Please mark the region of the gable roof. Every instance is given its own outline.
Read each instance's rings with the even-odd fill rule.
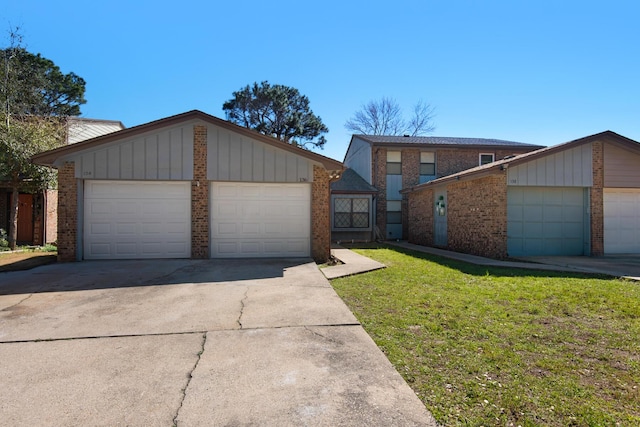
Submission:
[[[331,192],[334,193],[346,194],[357,193],[376,193],[378,192],[377,188],[371,185],[352,169],[348,167],[341,175],[340,179],[331,183]]]
[[[283,142],[272,137],[261,134],[247,128],[242,127],[227,121],[210,115],[198,110],[193,110],[184,113],[161,119],[94,138],[41,153],[32,157],[33,162],[42,165],[53,166],[58,159],[89,149],[96,148],[108,143],[133,137],[145,133],[190,121],[199,120],[215,125],[275,147],[298,155],[321,164],[328,170],[342,170],[343,166],[341,162],[296,146]]]
[[[509,167],[532,161],[555,153],[598,140],[621,144],[627,147],[640,152],[640,142],[627,138],[612,131],[608,130],[603,132],[563,143],[553,146],[506,158],[480,166],[469,169],[402,190],[401,193],[408,193],[414,191],[419,191],[433,185],[466,178],[473,178],[505,170]]]
[[[405,145],[446,146],[484,146],[507,147],[521,147],[523,148],[542,147],[537,145],[511,141],[496,139],[456,137],[422,136],[394,136],[372,135],[353,135],[352,138],[358,138],[376,145]]]

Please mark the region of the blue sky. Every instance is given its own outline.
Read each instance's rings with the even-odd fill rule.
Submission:
[[[177,2],[128,0],[60,2],[25,0],[2,5],[0,22],[5,28],[2,45],[7,46],[9,26],[21,26],[26,49],[51,59],[65,72],[73,71],[87,81],[86,103],[82,109],[84,117],[121,120],[128,127],[195,109],[223,118],[222,104],[237,90],[251,82],[264,80],[297,88],[310,99],[311,108],[330,129],[323,154],[342,161],[351,136],[343,123],[368,100],[393,96],[408,112],[420,98],[436,108],[434,135],[497,138],[550,146],[609,129],[640,141],[640,1],[509,0],[337,1],[207,1]]]

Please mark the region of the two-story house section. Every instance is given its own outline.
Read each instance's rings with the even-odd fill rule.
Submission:
[[[543,146],[496,139],[427,136],[429,137],[353,135],[345,156],[344,164],[377,190],[369,204],[373,224],[372,237],[388,239],[402,239],[407,237],[406,203],[401,195],[400,190],[508,157],[540,149]],[[340,235],[340,227],[336,227],[335,214],[336,205],[334,196],[333,200],[332,231],[336,236]],[[340,189],[341,196],[346,199],[348,192],[344,185]],[[347,204],[339,201],[338,209],[345,210]],[[363,209],[359,204],[357,208]]]

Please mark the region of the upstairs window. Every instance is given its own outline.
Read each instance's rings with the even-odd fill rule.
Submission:
[[[401,156],[401,152],[397,151],[387,151],[387,161],[386,165],[387,175],[401,175],[402,173]]]
[[[496,156],[492,153],[480,153],[479,158],[479,165],[483,165],[494,162]]]
[[[420,152],[420,176],[436,176],[435,169],[435,153],[431,152]]]
[[[334,198],[334,228],[369,228],[369,198]]]

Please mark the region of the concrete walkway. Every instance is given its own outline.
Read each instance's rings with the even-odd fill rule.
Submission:
[[[571,257],[553,256],[541,257],[522,257],[520,261],[506,261],[498,260],[440,249],[412,244],[404,241],[396,242],[389,240],[388,244],[394,246],[475,264],[498,267],[519,268],[536,270],[570,272],[577,273],[604,274],[616,277],[620,277],[631,280],[640,280],[640,255],[629,255],[594,257],[579,256]]]
[[[332,255],[343,263],[338,265],[322,268],[321,270],[327,279],[331,280],[332,279],[354,275],[385,268],[385,265],[371,259],[358,254],[350,250],[334,244],[331,249]]]
[[[26,271],[0,273],[0,412],[4,425],[19,426],[85,425],[176,426],[436,426],[434,418],[372,340],[310,259],[268,259],[264,260],[203,260],[91,261],[53,264]]]
[[[640,254],[612,255],[598,257],[576,256],[552,256],[522,257],[517,261],[508,261],[498,260],[435,248],[412,244],[405,241],[388,241],[384,243],[394,246],[478,265],[548,271],[596,274],[603,274],[635,281],[640,281]],[[333,256],[343,262],[343,264],[323,268],[322,272],[328,280],[373,271],[385,267],[384,265],[340,246],[334,245],[331,250]]]

